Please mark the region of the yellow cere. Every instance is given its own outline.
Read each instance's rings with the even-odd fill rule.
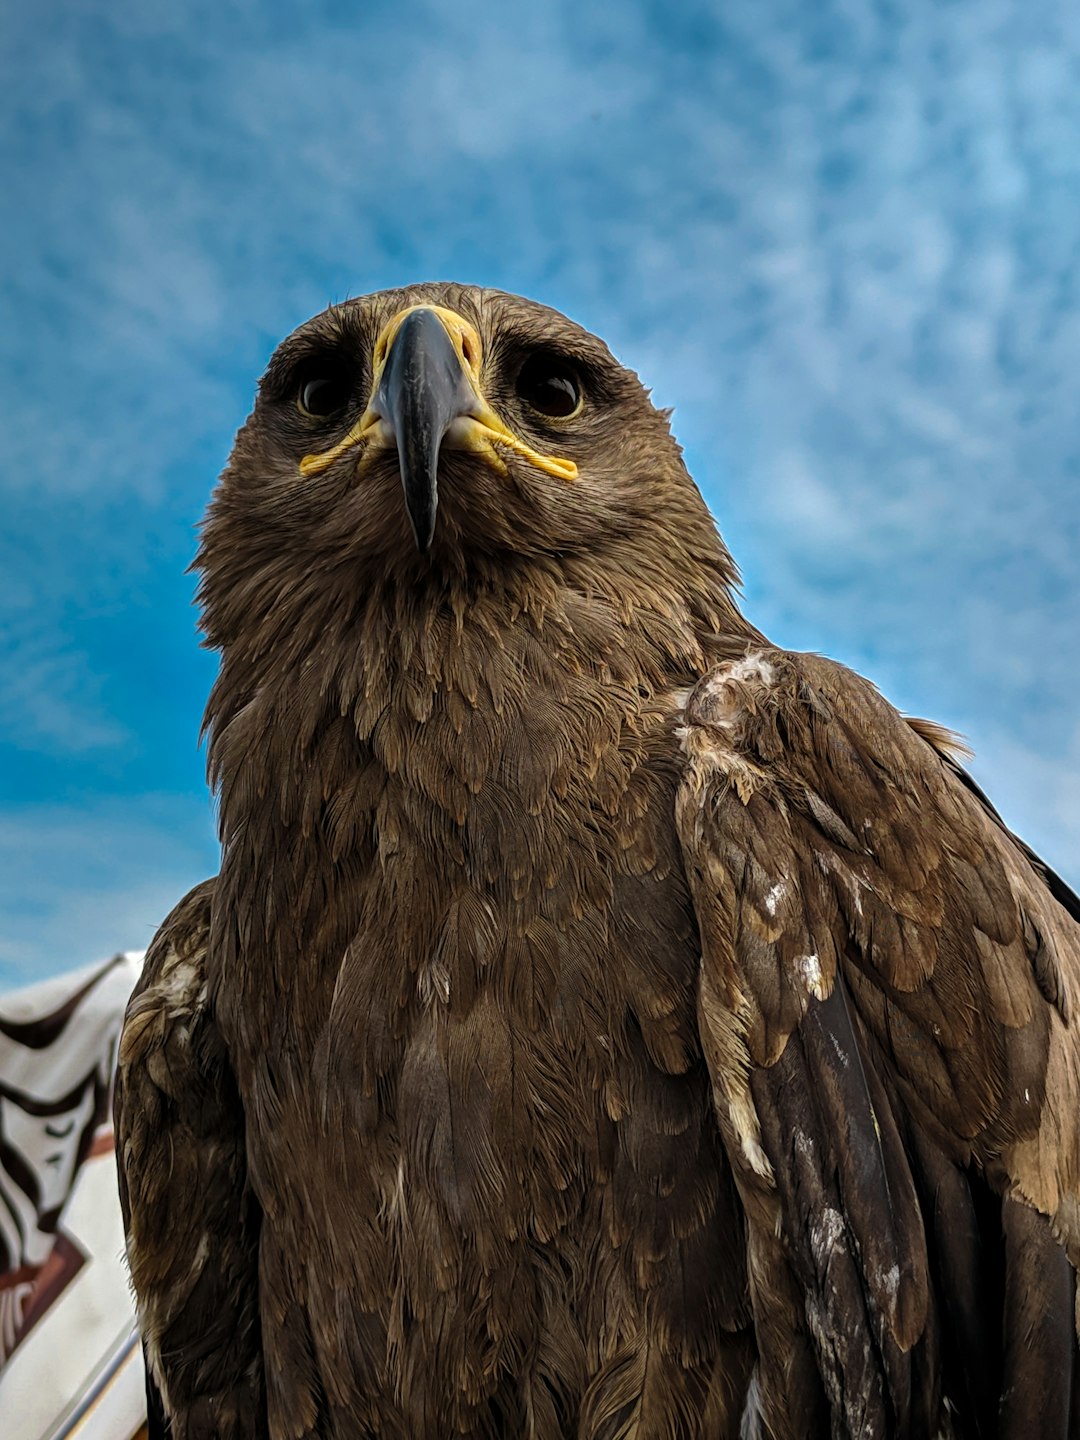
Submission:
[[[457,313],[437,305],[413,305],[399,312],[384,328],[377,341],[374,353],[374,375],[369,404],[363,415],[341,440],[326,451],[305,455],[299,462],[300,473],[306,477],[322,473],[351,448],[364,442],[378,431],[379,416],[372,407],[393,341],[405,318],[415,309],[428,308],[438,316],[448,334],[476,397],[478,408],[476,413],[460,417],[468,423],[467,448],[497,460],[495,445],[512,451],[553,477],[569,481],[577,478],[579,467],[570,459],[541,454],[512,432],[490,406],[481,393],[479,379],[482,349],[478,333],[470,323]]]

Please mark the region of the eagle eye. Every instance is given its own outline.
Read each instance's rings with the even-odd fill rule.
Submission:
[[[352,397],[354,378],[348,367],[331,359],[324,359],[310,365],[301,376],[296,395],[296,406],[302,414],[310,418],[320,419],[329,417],[344,409]]]
[[[582,406],[581,384],[572,366],[559,356],[541,352],[532,355],[525,361],[517,375],[516,390],[519,397],[533,410],[546,417],[564,419],[569,418],[578,413]]]

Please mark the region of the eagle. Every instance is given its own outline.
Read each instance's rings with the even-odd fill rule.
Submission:
[[[121,1203],[149,1379],[151,1433],[179,1440],[564,1440],[861,1440],[1080,1436],[1076,1273],[1080,1243],[1080,900],[1005,824],[968,774],[950,731],[897,713],[867,680],[827,658],[776,648],[738,610],[736,570],[661,410],[601,341],[551,308],[492,290],[439,282],[337,303],[286,338],[271,360],[208,509],[196,558],[203,631],[221,666],[206,707],[209,776],[218,799],[221,865],[162,922],[126,1014],[114,1096]]]

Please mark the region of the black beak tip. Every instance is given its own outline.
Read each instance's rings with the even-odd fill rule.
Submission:
[[[443,437],[455,418],[467,412],[472,394],[451,338],[436,312],[420,307],[405,317],[392,343],[377,396],[380,409],[395,433],[405,500],[418,551],[425,554],[431,547],[436,522],[438,461]]]
[[[432,544],[434,533],[434,518],[431,523],[421,528],[414,526],[413,531],[417,550],[422,554],[429,552]]]

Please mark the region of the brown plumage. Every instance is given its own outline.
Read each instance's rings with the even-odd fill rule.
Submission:
[[[776,651],[736,610],[733,567],[660,412],[600,342],[551,310],[496,292],[434,284],[348,302],[317,316],[278,349],[212,502],[198,557],[206,639],[222,656],[206,719],[223,848],[220,874],[184,899],[158,932],[126,1021],[116,1095],[123,1205],[153,1390],[175,1437],[514,1437],[648,1440],[1063,1436],[1080,1433],[1074,1268],[1080,1261],[1080,904],[1008,831],[960,767],[946,731],[900,717],[865,680],[822,658]]]

